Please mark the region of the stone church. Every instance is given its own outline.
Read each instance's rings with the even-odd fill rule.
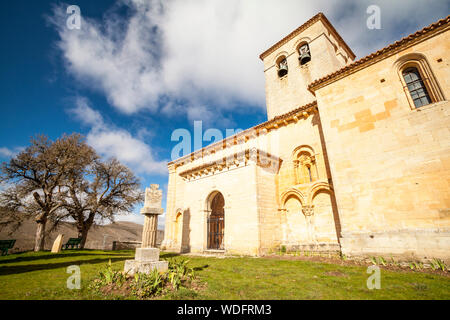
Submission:
[[[259,256],[284,246],[289,250],[340,252],[348,256],[377,256],[413,259],[450,258],[450,104],[448,100],[450,84],[450,16],[357,61],[355,55],[325,16],[320,12],[259,56],[264,65],[268,121],[168,164],[169,176],[165,238],[161,248],[181,252],[202,253],[209,252]]]

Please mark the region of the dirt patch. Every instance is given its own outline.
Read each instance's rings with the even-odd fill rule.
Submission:
[[[324,275],[328,276],[341,277],[348,277],[348,275],[346,275],[346,274],[339,271],[332,271],[324,273]]]
[[[108,285],[100,289],[100,292],[105,295],[109,295],[126,296],[131,295],[131,290],[132,292],[130,285],[131,281],[126,283],[119,287],[113,284]]]
[[[119,286],[114,284],[110,284],[100,288],[99,290],[103,295],[112,296],[129,296],[133,295],[132,286],[133,278],[129,277],[126,282]],[[197,292],[203,291],[207,289],[207,283],[201,281],[197,279],[193,279],[191,280],[182,280],[182,287],[188,289],[193,290]],[[153,296],[148,299],[158,299],[168,294],[172,293],[176,291],[174,287],[170,283],[166,283],[163,289],[161,294]]]
[[[273,254],[262,257],[264,259],[288,260],[293,261],[306,261],[333,264],[341,266],[361,266],[368,267],[374,264],[370,260],[356,259],[349,259],[351,258],[342,259],[336,255],[330,256],[313,256],[295,255],[289,254],[281,255]],[[443,276],[450,277],[450,272],[446,271],[438,270],[434,270],[430,268],[415,269],[411,269],[409,266],[396,264],[397,265],[389,264],[384,265],[377,265],[383,270],[387,270],[401,272],[418,272],[430,274],[434,274]]]

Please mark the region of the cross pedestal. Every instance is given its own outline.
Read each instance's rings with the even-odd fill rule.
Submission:
[[[160,216],[164,212],[162,208],[154,208],[144,207],[140,212],[145,215],[145,220],[142,238],[142,248],[136,249],[135,260],[125,260],[125,272],[131,275],[138,273],[144,273],[149,274],[155,269],[161,272],[168,271],[168,261],[159,261],[160,250],[156,248],[157,224],[159,214]]]

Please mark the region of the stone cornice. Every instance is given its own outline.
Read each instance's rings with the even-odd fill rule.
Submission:
[[[190,154],[169,163],[168,164],[169,169],[175,167],[182,166],[206,155],[215,153],[225,149],[231,146],[245,143],[249,140],[257,137],[262,134],[266,134],[271,130],[276,130],[293,122],[297,122],[302,119],[306,119],[311,115],[317,113],[317,101],[313,102],[291,111],[266,122],[241,132]]]
[[[449,28],[450,16],[447,17],[404,38],[355,62],[333,73],[312,82],[307,88],[313,93],[318,89],[322,88],[329,84],[339,80],[345,77],[378,62],[387,58],[418,43],[426,40],[438,33],[447,31]]]
[[[251,162],[263,168],[269,169],[275,173],[277,172],[282,162],[280,158],[258,149],[252,148],[230,155],[190,169],[180,173],[180,176],[188,180],[195,180],[203,177],[210,176],[233,169],[246,166]]]
[[[287,36],[278,42],[260,55],[260,59],[263,60],[269,55],[278,49],[291,40],[303,31],[311,26],[318,21],[322,21],[334,35],[338,41],[346,50],[352,60],[356,57],[352,50],[346,43],[335,29],[334,27],[322,12],[320,12],[305,23],[292,32]]]

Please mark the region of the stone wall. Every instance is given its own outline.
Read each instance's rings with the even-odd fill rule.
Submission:
[[[443,101],[417,109],[411,107],[396,67],[396,62],[407,54],[423,55],[444,94],[448,94],[450,85],[450,33],[447,31],[360,70],[320,89],[316,92],[342,226],[342,249],[345,254],[396,255],[406,257],[428,258],[437,257],[449,259],[450,255],[450,103]]]
[[[342,251],[347,255],[372,255],[393,256],[408,259],[450,258],[450,105],[445,99],[450,87],[450,37],[448,31],[430,35],[425,40],[403,48],[389,55],[371,59],[364,67],[316,90],[314,94],[307,89],[310,82],[351,63],[350,54],[328,26],[319,20],[264,57],[268,116],[273,120],[217,144],[194,153],[169,165],[169,181],[164,249],[188,252],[204,252],[207,248],[208,199],[215,192],[221,192],[225,199],[225,248],[227,253],[260,255],[283,245],[294,250]],[[435,81],[433,87],[442,92],[440,101],[418,109],[413,108],[403,85],[398,63],[408,58],[423,57],[430,76],[424,81]],[[279,164],[276,168],[266,167],[257,161],[238,160],[235,156],[254,149],[269,154],[269,162]],[[313,60],[306,66],[299,66],[297,48],[304,40],[309,42]],[[277,75],[276,60],[285,54],[290,67],[288,77],[281,79]],[[235,157],[226,167],[210,164],[227,157]],[[318,104],[298,108],[316,99]]]

